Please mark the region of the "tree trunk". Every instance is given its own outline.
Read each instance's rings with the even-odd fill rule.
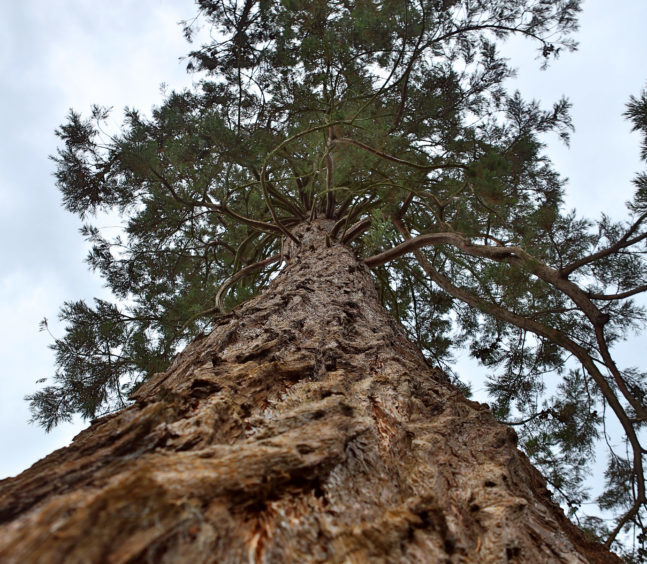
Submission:
[[[157,374],[135,393],[133,406],[99,419],[76,437],[70,446],[54,452],[17,477],[0,481],[0,562],[92,562],[277,562],[613,562],[619,560],[572,525],[552,500],[541,476],[516,447],[515,431],[497,423],[486,406],[467,400],[447,384],[440,371],[430,368],[399,326],[379,304],[368,270],[348,249],[325,236],[326,221],[300,226],[301,247],[286,245],[286,267],[264,293],[219,319],[210,335],[194,340],[164,374]]]

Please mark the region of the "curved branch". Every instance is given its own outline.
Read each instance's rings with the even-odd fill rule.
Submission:
[[[453,233],[431,233],[412,238],[407,239],[402,243],[383,252],[365,259],[364,262],[369,268],[374,268],[425,246],[447,244],[452,244],[457,245],[460,241],[460,235]]]
[[[240,222],[265,233],[282,233],[281,229],[277,226],[270,223],[267,223],[244,216],[233,211],[224,204],[215,204],[209,201],[205,201],[201,204],[219,213],[223,213]]]
[[[647,285],[642,285],[629,290],[615,294],[603,294],[588,292],[586,294],[590,299],[597,300],[604,300],[608,301],[615,300],[624,299],[643,292],[647,291]]]
[[[281,259],[281,254],[277,254],[273,256],[248,266],[243,268],[225,281],[221,286],[216,294],[214,310],[222,311],[222,301],[227,290],[240,279],[261,269]]]
[[[525,419],[517,421],[500,421],[504,424],[510,426],[520,426],[525,424],[538,418],[544,418],[550,415],[554,415],[555,411],[549,408],[550,409],[545,409],[530,416]]]
[[[379,157],[399,164],[426,171],[441,169],[460,168],[466,170],[467,166],[460,163],[446,163],[434,165],[423,165],[405,160],[383,152],[379,150],[375,149],[364,143],[347,137],[333,139],[333,144],[343,144],[354,145]]]
[[[345,244],[349,243],[353,240],[359,236],[369,228],[371,223],[371,218],[366,218],[352,225],[342,236],[341,242]]]
[[[202,311],[201,311],[193,315],[186,320],[179,330],[179,334],[181,335],[191,322],[192,322],[200,317],[213,313],[217,313],[219,307],[215,306]]]
[[[267,187],[267,168],[269,159],[291,142],[304,136],[326,129],[330,128],[336,125],[348,125],[353,126],[354,124],[345,120],[337,120],[327,123],[318,125],[299,132],[283,140],[267,154],[264,160],[262,168],[260,172],[260,179],[261,185],[267,206],[271,214],[274,221],[281,232],[286,236],[290,238],[299,246],[300,241],[278,221],[274,210],[270,202]],[[311,219],[314,212],[314,203],[313,205]]]
[[[330,237],[334,239],[336,238],[339,231],[342,227],[346,227],[349,218],[348,214],[340,218],[333,226],[329,234]]]
[[[280,222],[272,204],[270,198],[267,185],[268,181],[266,179],[264,174],[265,169],[261,175],[260,181],[263,193],[266,204],[274,223],[285,236],[291,239],[298,245],[300,245],[299,239],[294,236],[289,229],[288,229]]]
[[[293,202],[290,199],[279,192],[270,181],[266,181],[269,194],[282,203],[285,210],[293,214],[297,217],[302,220],[306,217],[302,210]],[[255,167],[252,167],[252,171],[258,182],[261,183],[261,178],[260,174]]]
[[[149,166],[150,171],[151,171],[171,194],[172,198],[185,205],[193,207],[198,207],[202,205],[202,203],[197,201],[188,200],[180,196],[173,187],[166,179],[166,178],[151,166]]]
[[[334,138],[333,126],[329,128],[328,143],[328,149],[326,153],[326,202],[325,217],[329,219],[333,218],[336,200],[333,188],[334,181],[335,161],[332,149],[331,143]]]
[[[284,233],[279,224],[277,226],[247,217],[237,213],[230,209],[225,204],[215,204],[208,199],[204,199],[200,201],[193,201],[181,197],[165,177],[158,172],[152,166],[149,167],[151,171],[169,191],[175,200],[185,205],[192,207],[204,207],[231,217],[245,224],[264,232]]]
[[[239,245],[235,251],[234,256],[233,266],[234,272],[238,270],[242,261],[242,256],[248,244],[255,239],[258,235],[257,233],[253,233],[247,236]],[[264,237],[268,237],[267,233]]]
[[[639,510],[641,505],[646,503],[644,493],[641,500],[640,495],[635,501],[631,508],[627,511],[619,521],[615,528],[611,533],[608,538],[603,544],[608,548],[612,545],[620,531],[628,521],[635,517]]]
[[[446,244],[450,244],[462,250],[471,256],[486,258],[500,262],[505,262],[519,267],[552,285],[570,297],[587,316],[593,324],[604,324],[609,319],[588,298],[585,293],[574,283],[561,277],[560,272],[546,265],[519,247],[513,246],[501,246],[479,245],[470,242],[461,232],[441,232],[421,235],[417,237],[411,238],[391,249],[367,259],[369,266],[377,266],[402,255],[425,246]]]

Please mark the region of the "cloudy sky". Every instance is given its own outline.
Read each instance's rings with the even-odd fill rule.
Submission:
[[[23,397],[37,388],[36,380],[53,375],[54,366],[47,333],[38,332],[38,323],[44,316],[53,322],[63,301],[105,295],[101,282],[82,262],[88,250],[78,232],[80,221],[63,210],[52,176],[53,164],[47,157],[56,151],[55,130],[71,107],[86,113],[92,104],[112,106],[119,111],[126,105],[146,110],[161,100],[160,86],[163,82],[173,89],[192,83],[178,59],[188,51],[177,22],[195,14],[192,0],[24,0],[6,3],[0,26],[0,126],[0,367],[0,478],[15,475],[51,451],[67,444],[84,425],[80,420],[46,434],[40,427],[28,423],[29,411]],[[640,167],[638,139],[621,116],[629,94],[638,94],[647,84],[647,43],[643,29],[647,18],[647,3],[642,0],[619,0],[611,5],[603,0],[586,0],[582,16],[578,53],[566,53],[547,70],[541,73],[533,51],[516,42],[506,50],[520,72],[514,84],[528,98],[541,99],[546,106],[566,94],[572,102],[576,130],[569,149],[554,141],[549,150],[560,173],[570,178],[567,203],[582,214],[595,217],[602,211],[620,219],[624,212],[624,203],[631,195],[631,178]],[[640,342],[635,340],[620,350],[619,362],[632,364],[632,352]]]

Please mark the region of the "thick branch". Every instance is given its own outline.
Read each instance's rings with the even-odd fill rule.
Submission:
[[[229,208],[224,204],[215,204],[206,200],[203,205],[217,212],[227,215],[240,222],[256,229],[262,232],[269,233],[282,233],[281,229],[275,225],[250,218],[237,213]]]
[[[455,232],[425,234],[409,239],[393,248],[365,260],[368,266],[377,266],[402,255],[425,246],[450,244],[462,250],[471,256],[482,257],[501,262],[505,262],[519,267],[535,275],[563,292],[574,301],[594,324],[607,322],[606,316],[588,299],[585,293],[574,283],[561,277],[560,272],[542,263],[537,259],[519,247],[480,245],[474,244],[467,240],[463,234]]]
[[[342,227],[346,227],[349,219],[349,215],[347,214],[340,218],[333,226],[329,234],[330,237],[334,239],[336,238],[339,231]]]
[[[404,242],[383,252],[365,259],[364,262],[369,268],[374,268],[420,248],[426,246],[446,244],[452,244],[457,245],[459,242],[460,235],[452,233],[431,233],[408,239]]]
[[[356,238],[366,231],[370,226],[371,222],[371,218],[366,218],[351,226],[348,230],[343,233],[341,242],[345,244],[349,243]]]
[[[300,244],[300,241],[280,222],[272,204],[270,200],[270,196],[268,192],[268,182],[265,177],[265,170],[264,169],[260,179],[263,193],[266,204],[274,223],[285,236],[291,239],[298,245]]]

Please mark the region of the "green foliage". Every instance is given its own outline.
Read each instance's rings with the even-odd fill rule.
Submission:
[[[78,412],[87,418],[127,403],[127,394],[153,373],[163,369],[182,345],[206,328],[220,287],[230,288],[222,304],[227,310],[258,292],[281,266],[273,258],[294,226],[315,216],[334,220],[337,236],[365,258],[397,247],[405,238],[438,235],[407,254],[394,252],[392,260],[373,269],[381,301],[405,327],[427,357],[450,374],[454,348],[466,347],[490,371],[488,386],[495,415],[518,428],[522,446],[547,477],[558,497],[579,517],[587,495],[583,484],[609,408],[622,424],[631,456],[622,458],[612,451],[601,506],[624,513],[618,524],[640,527],[645,511],[642,453],[637,434],[645,420],[646,375],[636,369],[617,369],[608,348],[645,322],[644,310],[630,299],[647,289],[646,249],[647,175],[639,175],[627,222],[584,220],[562,209],[563,182],[543,152],[545,136],[552,133],[567,142],[571,126],[568,101],[560,100],[548,110],[504,88],[512,70],[497,51],[497,43],[516,33],[536,43],[546,63],[563,48],[570,49],[580,3],[575,0],[398,1],[352,0],[198,0],[201,20],[211,27],[213,41],[190,52],[189,68],[201,77],[193,90],[171,93],[149,117],[128,109],[120,132],[111,138],[101,132],[110,111],[95,106],[88,120],[72,110],[59,134],[56,177],[66,208],[88,221],[81,232],[91,245],[87,263],[104,278],[116,302],[66,303],[61,312],[66,335],[54,341],[58,368],[54,382],[29,397],[35,419],[48,428]],[[90,220],[98,213],[117,211],[123,218],[123,233],[109,240]],[[647,96],[630,100],[626,115],[647,139]],[[589,519],[590,531],[615,537],[619,528],[606,529]],[[245,276],[225,285],[231,275],[244,269]],[[184,34],[191,40],[194,27],[187,23]]]

